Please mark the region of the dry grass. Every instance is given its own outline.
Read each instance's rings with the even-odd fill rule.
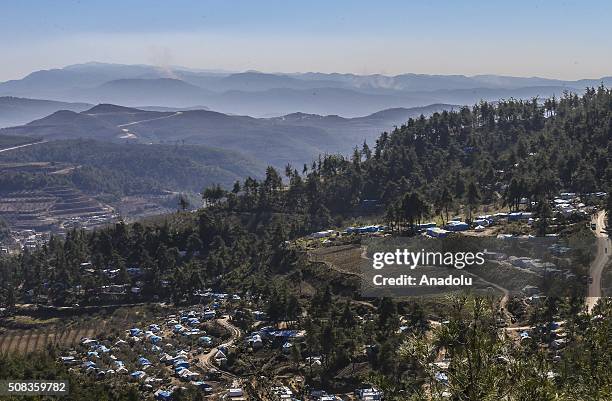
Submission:
[[[61,348],[74,346],[82,337],[93,337],[96,333],[95,327],[78,327],[67,329],[58,326],[46,329],[24,330],[9,330],[0,335],[0,353],[4,354],[17,353],[23,354],[43,350],[49,345],[57,346]]]
[[[322,262],[326,264],[331,268],[339,272],[347,274],[357,275],[361,276],[362,269],[368,267],[369,263],[361,257],[362,251],[361,247],[354,245],[342,245],[315,249],[309,252],[310,260],[316,262]]]
[[[83,337],[93,338],[107,335],[111,332],[120,332],[132,326],[136,322],[141,321],[148,316],[153,316],[160,312],[160,308],[153,305],[144,306],[124,307],[111,310],[103,310],[92,315],[86,314],[69,317],[50,316],[45,318],[36,318],[24,315],[19,315],[3,320],[1,325],[5,328],[0,330],[0,353],[19,353],[23,354],[45,349],[49,344],[62,348],[74,347]]]

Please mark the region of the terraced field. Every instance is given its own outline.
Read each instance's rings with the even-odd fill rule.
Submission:
[[[36,322],[27,325],[20,323],[20,319],[11,318],[0,321],[0,354],[19,353],[23,354],[45,349],[49,344],[61,348],[67,348],[75,346],[83,337],[93,338],[112,332],[120,332],[129,328],[133,323],[154,312],[156,306],[124,306],[112,310],[97,312],[93,315],[89,309],[83,309],[80,315],[69,317],[55,317],[48,321]]]
[[[93,325],[89,326],[80,326],[69,328],[51,327],[42,329],[28,330],[8,330],[0,335],[0,353],[6,354],[11,353],[27,353],[45,349],[49,345],[54,345],[60,347],[69,347],[75,345],[82,337],[93,337],[96,333],[96,327]]]
[[[71,224],[78,224],[86,228],[102,224],[112,220],[114,212],[110,206],[104,205],[91,197],[74,188],[59,186],[55,187],[48,187],[39,189],[0,193],[0,215],[8,222],[12,229],[19,230],[54,231],[60,231],[66,223]]]
[[[335,246],[315,249],[309,252],[309,257],[311,261],[319,262],[323,262],[331,268],[345,274],[356,275],[360,276],[361,274],[362,268],[367,268],[369,265],[368,261],[362,257],[362,247],[355,245],[343,245],[339,246]]]

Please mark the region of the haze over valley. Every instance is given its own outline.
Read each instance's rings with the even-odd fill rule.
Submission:
[[[151,0],[60,1],[20,0],[0,3],[0,284],[0,398],[70,399],[76,401],[484,401],[612,401],[612,240],[612,51],[612,1],[420,1],[310,0],[306,3],[285,1]]]
[[[336,114],[345,117],[359,117],[385,109],[400,107],[407,108],[439,103],[472,105],[482,100],[560,96],[565,91],[582,91],[588,86],[611,85],[612,77],[596,77],[571,81],[533,77],[529,78],[493,75],[479,75],[475,76],[410,74],[387,76],[379,74],[363,75],[336,73],[265,73],[253,71],[235,73],[209,72],[178,67],[174,68],[139,65],[84,63],[57,69],[35,71],[20,79],[0,83],[0,96],[9,96],[70,102],[83,102],[91,104],[108,103],[134,107],[157,106],[180,108],[202,107],[222,113],[265,117],[280,116],[296,112],[325,115]]]
[[[159,213],[172,209],[178,193],[191,194],[196,205],[198,191],[215,183],[229,189],[234,181],[248,177],[260,178],[268,165],[283,171],[288,165],[300,170],[321,156],[337,154],[348,156],[365,142],[373,147],[381,133],[401,126],[410,119],[458,109],[483,101],[507,98],[528,99],[581,91],[587,86],[610,85],[611,77],[570,81],[533,77],[404,74],[392,76],[333,73],[281,73],[205,71],[181,67],[161,68],[156,66],[97,63],[92,62],[56,69],[35,71],[19,79],[0,83],[0,138],[2,142],[0,161],[5,163],[5,188],[18,187],[26,174],[41,185],[69,185],[132,215]],[[134,206],[134,196],[145,197]]]

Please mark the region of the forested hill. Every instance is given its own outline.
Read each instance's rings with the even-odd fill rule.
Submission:
[[[536,303],[510,299],[507,314],[520,313],[520,321],[512,328],[500,326],[500,307],[490,298],[454,296],[438,303],[432,296],[414,302],[361,299],[360,280],[352,274],[309,259],[298,241],[289,241],[330,225],[329,218],[354,210],[365,199],[380,198],[389,205],[408,191],[432,205],[445,191],[451,201],[485,200],[498,192],[543,196],[563,187],[587,190],[605,185],[610,180],[610,132],[612,91],[588,91],[583,98],[572,96],[543,103],[508,101],[409,121],[405,126],[381,135],[372,150],[368,145],[356,150],[352,160],[329,155],[300,170],[287,165],[288,187],[274,168],[268,167],[265,179],[237,182],[230,193],[214,185],[203,192],[212,205],[195,213],[182,212],[131,224],[120,223],[92,232],[69,230],[64,240],[54,236],[45,246],[0,258],[0,304],[11,313],[21,304],[81,305],[65,311],[114,303],[153,301],[191,306],[202,302],[206,288],[240,296],[225,306],[243,333],[251,333],[261,324],[251,317],[252,310],[265,311],[269,325],[304,329],[305,341],[296,341],[294,359],[320,358],[323,362],[313,370],[309,364],[294,363],[313,388],[347,389],[347,384],[376,380],[388,400],[417,399],[434,385],[453,399],[483,400],[487,399],[610,400],[610,301],[604,298],[591,314],[582,313],[582,300],[551,297]],[[226,369],[242,378],[256,370],[246,370],[245,366],[270,366],[290,360],[273,345],[256,352],[247,349],[245,338],[241,338]],[[0,373],[9,372],[31,369],[23,360],[0,359]],[[433,368],[440,346],[447,351],[448,375]],[[115,395],[124,388],[113,376],[95,383],[111,383]],[[529,323],[528,341],[510,333]],[[30,358],[47,372],[51,362]],[[161,145],[129,145],[143,152]],[[91,393],[98,400],[104,388],[94,387]],[[443,324],[430,324],[430,310]],[[111,336],[124,330],[104,326]],[[567,339],[562,352],[556,344],[559,338]],[[349,258],[333,257],[341,263],[352,263]],[[111,343],[109,335],[101,334],[97,337]],[[129,323],[121,312],[121,325]]]
[[[464,194],[462,183],[475,182],[485,197],[491,197],[495,191],[501,192],[513,181],[518,183],[517,190],[526,197],[548,196],[562,189],[588,193],[600,189],[612,182],[612,166],[610,158],[612,147],[611,127],[612,119],[612,91],[600,87],[596,90],[589,89],[582,98],[572,94],[559,100],[553,99],[547,100],[540,105],[534,100],[529,102],[512,100],[499,102],[495,105],[484,103],[455,112],[444,112],[427,119],[412,120],[390,134],[381,134],[371,156],[367,150],[359,155],[364,163],[353,162],[361,172],[360,192],[363,198],[375,198],[390,199],[403,190],[418,189],[432,200],[445,188],[451,188],[457,198]]]
[[[238,153],[199,145],[184,146],[180,145],[149,145],[129,143],[121,144],[80,139],[75,140],[52,141],[39,146],[26,147],[9,152],[0,153],[0,163],[62,163],[72,167],[64,174],[51,175],[40,172],[14,172],[8,170],[0,174],[0,190],[22,190],[45,183],[52,184],[60,183],[72,185],[89,193],[97,194],[106,193],[120,196],[127,195],[158,192],[162,190],[199,192],[203,187],[215,184],[229,186],[237,179],[248,176],[259,176],[266,166]],[[0,135],[0,143],[4,136]]]
[[[227,197],[231,207],[238,208],[307,209],[320,210],[324,206],[331,211],[341,213],[351,211],[364,200],[378,200],[388,206],[408,192],[418,193],[429,205],[441,206],[451,203],[475,203],[485,203],[503,196],[510,207],[522,196],[533,199],[546,198],[562,189],[580,192],[603,190],[612,182],[612,134],[612,90],[601,88],[586,90],[583,96],[568,94],[560,99],[553,98],[542,101],[505,100],[492,104],[483,102],[471,108],[465,107],[457,111],[444,111],[427,118],[410,119],[406,124],[389,133],[382,133],[372,148],[367,144],[357,147],[351,159],[336,155],[323,157],[308,166],[285,169],[291,186],[281,192],[278,174],[269,169],[267,180],[261,183],[249,180]]]

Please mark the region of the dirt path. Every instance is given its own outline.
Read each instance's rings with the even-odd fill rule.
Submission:
[[[181,113],[183,112],[179,111],[171,115],[161,117],[157,117],[152,119],[148,119],[144,120],[136,121],[124,124],[117,125],[118,128],[120,128],[135,125],[141,123],[153,121],[170,118],[176,116],[183,114]]]
[[[3,149],[0,149],[0,153],[7,152],[9,151],[27,147],[39,144],[42,144],[47,142],[46,140],[42,140],[44,141],[35,142],[27,144],[21,145]]]
[[[503,295],[500,301],[500,307],[504,313],[505,315],[506,313],[506,306],[509,300],[509,290],[495,283],[488,281],[477,275],[472,275],[477,278],[481,281],[495,288],[503,293]],[[470,274],[472,273],[466,272]]]
[[[219,350],[220,347],[229,347],[241,337],[241,331],[236,327],[230,323],[228,315],[216,321],[230,332],[230,339],[219,346],[212,349],[206,354],[200,355],[198,358],[200,366],[207,371],[213,369],[217,369],[223,372],[227,376],[233,379],[237,377],[231,373],[226,371],[215,365],[213,361],[215,355]]]
[[[590,268],[590,278],[593,280],[589,283],[586,301],[586,305],[589,313],[597,303],[602,294],[601,283],[603,270],[610,260],[610,252],[612,252],[612,244],[605,230],[605,218],[606,214],[604,211],[600,211],[591,221],[596,224],[596,229],[594,233],[596,237],[597,245],[597,252],[596,257]]]
[[[76,166],[66,167],[66,168],[51,172],[51,173],[48,174],[55,175],[65,175],[81,167],[82,166],[78,165]]]

